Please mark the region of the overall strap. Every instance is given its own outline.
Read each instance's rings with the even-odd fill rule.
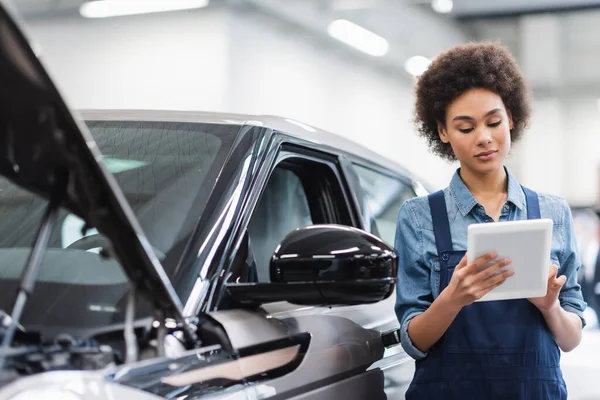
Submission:
[[[523,186],[522,187],[526,197],[527,211],[527,219],[540,219],[541,217],[540,209],[539,200],[537,193]]]
[[[431,211],[433,227],[438,255],[439,257],[445,251],[453,251],[452,239],[444,194],[445,193],[441,190],[428,195],[428,198]]]

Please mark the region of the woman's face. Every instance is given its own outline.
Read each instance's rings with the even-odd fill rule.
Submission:
[[[487,174],[503,167],[504,161],[510,150],[511,142],[510,131],[513,127],[513,121],[500,96],[488,90],[476,88],[466,92],[451,103],[447,109],[445,125],[439,124],[438,129],[441,140],[450,144],[463,169],[467,169],[476,174]]]

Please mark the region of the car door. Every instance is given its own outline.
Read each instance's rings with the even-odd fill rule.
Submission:
[[[349,180],[355,185],[360,186],[355,189],[359,199],[366,230],[378,236],[387,243],[394,245],[398,211],[405,201],[420,194],[425,194],[423,187],[407,176],[363,160],[356,159],[344,164],[351,174],[355,174],[355,179]],[[404,351],[401,346],[394,346],[387,349],[383,360],[376,365],[385,369],[386,393],[389,398],[402,398],[414,373],[414,363]],[[371,323],[383,330],[394,331],[400,327],[394,312],[395,295],[377,304],[364,307],[361,311],[366,313],[371,319]]]
[[[237,311],[225,299],[210,316],[221,321],[231,337],[237,334],[245,345],[262,342],[267,319],[281,324],[289,334],[310,334],[310,344],[301,364],[289,374],[263,382],[282,398],[314,399],[321,398],[385,398],[383,373],[381,369],[373,365],[384,357],[382,330],[372,327],[372,320],[359,312],[362,306],[334,307],[301,306],[283,302],[265,304],[253,314],[252,330],[248,329],[248,324],[234,323],[231,315]],[[263,184],[254,188],[259,193],[248,196],[257,197],[233,262],[224,274],[229,282],[251,281],[256,282],[269,282],[269,260],[276,247],[289,232],[297,228],[315,224],[330,223],[362,227],[355,194],[351,191],[338,155],[297,140],[283,140],[277,144],[277,158],[264,171],[267,176]]]

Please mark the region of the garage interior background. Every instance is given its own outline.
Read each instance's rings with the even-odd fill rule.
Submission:
[[[411,122],[413,74],[424,63],[422,57],[430,59],[455,44],[474,39],[500,40],[513,51],[534,88],[535,106],[531,129],[514,150],[509,166],[522,183],[537,190],[564,196],[573,206],[593,205],[599,200],[600,130],[599,101],[600,81],[600,0],[533,0],[527,1],[435,0],[403,0],[212,0],[206,7],[187,11],[95,19],[80,16],[81,0],[19,0],[13,3],[29,25],[32,38],[42,52],[42,59],[73,108],[108,108],[197,110],[280,115],[344,135],[409,167],[437,187],[445,186],[456,167],[429,155],[424,141],[417,137]],[[332,22],[342,19],[354,22],[387,40],[387,53],[372,56],[335,39],[329,33]]]

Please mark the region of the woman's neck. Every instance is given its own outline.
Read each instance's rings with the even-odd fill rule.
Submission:
[[[460,172],[460,176],[463,181],[471,193],[475,197],[487,197],[507,193],[508,177],[504,167],[502,167],[492,172],[484,174],[479,174],[461,167]]]

